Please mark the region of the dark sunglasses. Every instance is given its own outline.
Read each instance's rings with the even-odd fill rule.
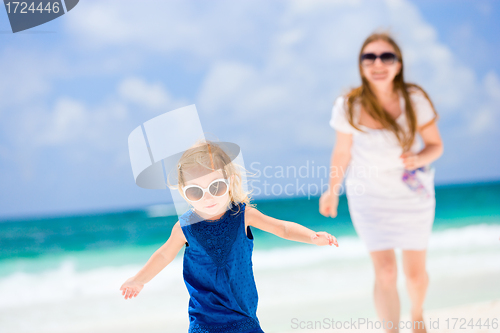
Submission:
[[[383,54],[377,55],[373,53],[366,53],[361,55],[361,61],[362,65],[370,65],[374,63],[377,58],[381,58],[379,59],[385,64],[392,64],[398,59],[396,55],[397,54],[395,54],[391,52],[384,52]]]

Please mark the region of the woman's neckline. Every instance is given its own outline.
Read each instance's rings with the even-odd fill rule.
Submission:
[[[402,92],[398,92],[399,96],[400,105],[401,113],[399,116],[394,119],[397,123],[405,114],[404,109],[405,111],[405,103],[404,98],[401,93]],[[357,118],[358,126],[362,127],[369,130],[375,131],[379,131],[388,130],[387,128],[373,128],[365,126],[366,125],[359,124],[359,121],[361,109],[359,107],[358,111],[359,110]]]
[[[368,127],[364,125],[360,124],[357,124],[361,127],[364,127],[365,129],[377,131],[388,130],[387,128],[374,128]],[[397,122],[404,116],[404,112],[403,112],[394,120]]]

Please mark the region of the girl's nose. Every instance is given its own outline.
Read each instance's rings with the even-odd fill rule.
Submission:
[[[207,191],[204,195],[203,199],[206,200],[212,199],[215,198],[210,192],[211,191]]]

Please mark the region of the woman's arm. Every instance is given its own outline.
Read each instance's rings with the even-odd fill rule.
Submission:
[[[247,224],[285,239],[312,244],[315,244],[320,246],[325,245],[333,245],[339,246],[335,237],[325,232],[315,232],[299,224],[273,218],[261,213],[261,212],[252,207],[247,207],[245,211],[245,219]]]
[[[336,142],[332,154],[330,166],[329,183],[329,189],[334,191],[333,193],[337,195],[339,194],[338,188],[342,182],[351,158],[352,134],[343,133],[343,132],[336,131]]]
[[[154,277],[172,261],[186,242],[186,240],[178,221],[172,229],[171,235],[165,244],[160,247],[150,258],[144,266],[134,277],[130,278],[121,286],[120,290],[122,290],[122,295],[125,295],[125,299],[137,296],[142,289],[144,285]]]
[[[429,164],[436,160],[443,154],[444,148],[436,122],[434,120],[418,128],[418,132],[422,138],[425,146],[419,153],[415,154],[408,152],[401,155],[401,158],[403,158],[403,162],[407,170],[413,170],[418,168]]]
[[[342,182],[351,158],[352,134],[343,133],[343,132],[336,131],[337,139],[332,153],[329,177],[329,189],[323,193],[319,201],[319,212],[324,216],[333,218],[337,216],[338,201]]]

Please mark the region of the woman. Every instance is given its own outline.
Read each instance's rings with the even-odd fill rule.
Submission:
[[[423,321],[423,305],[429,279],[425,267],[426,249],[434,218],[435,208],[434,185],[434,169],[428,166],[443,154],[443,146],[436,123],[438,117],[427,94],[417,85],[405,83],[403,76],[403,60],[399,47],[389,35],[385,33],[368,36],[361,49],[359,63],[362,85],[336,100],[333,109],[330,124],[336,131],[337,137],[331,160],[330,188],[320,197],[320,214],[335,217],[337,212],[339,190],[344,172],[349,164],[346,180],[346,192],[350,214],[356,231],[370,252],[375,271],[374,301],[379,319],[393,322],[394,328],[386,331],[399,332],[400,304],[397,289],[397,266],[394,248],[402,249],[403,266],[411,303],[411,317],[414,322]],[[416,323],[414,332],[427,332],[422,324]],[[423,144],[416,139],[416,133],[420,134]]]

